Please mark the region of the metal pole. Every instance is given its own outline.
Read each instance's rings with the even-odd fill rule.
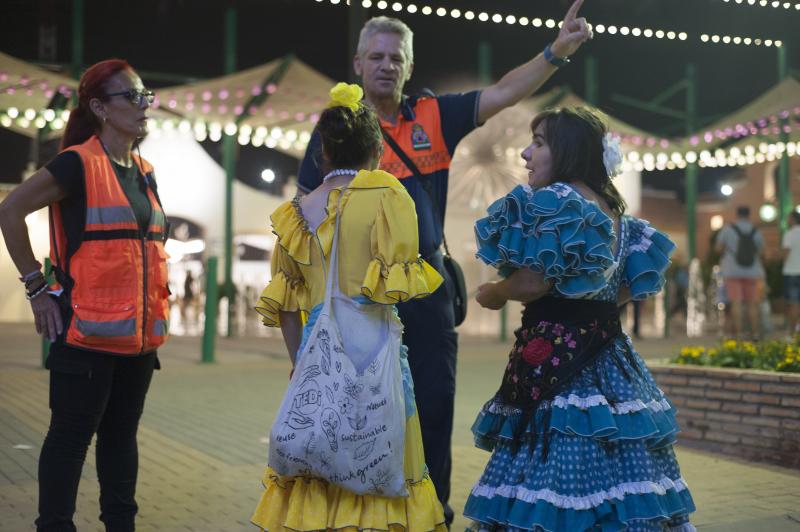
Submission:
[[[72,21],[72,55],[71,70],[74,78],[79,79],[83,68],[83,45],[84,23],[84,0],[73,0]]]
[[[789,171],[789,158],[788,154],[785,150],[779,161],[778,174],[779,225],[781,237],[788,229],[788,219],[793,207],[793,200],[790,186]],[[783,43],[783,45],[777,48],[778,56],[778,77],[779,83],[788,77],[788,43]],[[780,141],[786,146],[789,141],[789,134],[784,129],[788,124],[788,119],[783,118],[780,122],[781,131],[780,134]]]
[[[590,55],[586,57],[585,70],[585,93],[586,101],[593,106],[597,106],[598,102],[598,88],[599,90],[597,61],[594,56]]]
[[[485,40],[481,40],[478,44],[478,73],[479,85],[484,86],[492,83],[492,76],[491,72],[492,68],[492,50],[491,43]]]
[[[225,197],[224,279],[223,293],[227,299],[227,327],[226,336],[233,336],[233,318],[235,306],[232,273],[233,234],[232,223],[233,195],[233,182],[236,172],[237,143],[234,136],[225,134],[223,138],[223,149],[222,160],[226,176]],[[225,73],[230,74],[236,72],[237,10],[233,7],[227,7],[225,14]]]
[[[202,357],[201,361],[204,363],[213,363],[215,359],[215,342],[217,330],[217,318],[218,302],[217,263],[218,261],[216,256],[212,256],[207,258],[206,273],[206,283],[205,292],[206,296],[205,305],[205,315],[204,330],[202,348]]]
[[[686,197],[687,221],[688,261],[690,262],[696,255],[696,209],[697,187],[698,166],[696,162],[687,164],[685,179]],[[693,135],[696,130],[697,104],[696,81],[696,69],[694,64],[690,63],[686,67],[686,130],[687,136]]]

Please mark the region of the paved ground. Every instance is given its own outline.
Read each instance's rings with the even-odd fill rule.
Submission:
[[[199,365],[200,340],[196,338],[173,338],[160,354],[163,369],[154,377],[140,431],[139,531],[234,531],[255,530],[247,521],[260,493],[260,476],[266,460],[269,427],[285,386],[289,365],[281,342],[276,338],[219,340],[217,364]],[[36,472],[38,455],[49,417],[47,405],[48,372],[39,369],[40,348],[31,326],[0,324],[0,531],[16,532],[30,530],[36,513]],[[743,462],[679,447],[678,452],[684,474],[692,489],[699,509],[693,520],[701,532],[768,530],[772,532],[800,530],[800,471]],[[482,403],[494,391],[502,370],[507,345],[476,339],[461,339],[454,446],[453,507],[461,508],[488,455],[472,447],[468,428]],[[98,525],[97,486],[91,449],[79,493],[77,523],[81,531],[102,530]],[[650,359],[671,356],[683,341],[679,339],[641,341],[638,348]],[[465,522],[462,517],[455,522],[454,530],[463,529]]]

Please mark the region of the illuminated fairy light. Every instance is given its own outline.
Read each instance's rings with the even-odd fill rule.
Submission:
[[[374,4],[371,0],[363,0],[361,4],[364,8],[375,7],[381,10],[391,9],[396,12],[405,11],[412,14],[417,13],[428,16],[435,15],[439,17],[444,17],[448,15],[454,19],[464,19],[468,21],[477,21],[487,23],[527,26],[552,29],[561,27],[561,22],[551,18],[544,19],[537,17],[532,18],[510,14],[464,11],[442,7],[433,7],[424,4],[420,9],[416,4],[407,4],[397,1],[391,3],[381,0]],[[592,28],[595,34],[604,34],[629,38],[643,38],[674,41],[687,41],[690,36],[687,32],[668,29],[644,28],[601,24],[596,24]],[[718,35],[703,34],[693,37],[704,43],[732,45],[751,45],[769,47],[781,47],[784,43],[780,40],[726,35]],[[755,3],[759,0],[734,0],[737,4],[746,1]],[[341,4],[341,0],[328,0],[335,5]],[[320,4],[326,0],[315,0]],[[780,5],[790,5],[788,1]],[[761,0],[765,5],[767,0]]]
[[[635,150],[629,151],[625,156],[622,169],[640,171],[670,170],[686,168],[689,164],[697,163],[701,167],[738,167],[775,161],[785,156],[792,157],[800,155],[800,142],[776,143],[770,144],[763,142],[758,145],[748,145],[741,148],[735,146],[726,151],[722,148],[718,148],[712,152],[709,150],[680,152],[676,151],[671,153],[663,152],[656,153],[648,152],[642,154]]]
[[[706,43],[710,42],[714,44],[728,44],[749,46],[752,45],[756,46],[773,47],[780,48],[784,43],[780,40],[765,39],[748,37],[735,36],[711,34],[701,34],[700,39],[702,42]]]
[[[708,144],[716,140],[737,139],[755,135],[767,136],[772,135],[778,135],[782,133],[790,134],[797,129],[796,123],[800,123],[800,106],[793,109],[786,109],[777,113],[755,120],[739,123],[723,128],[707,131],[690,137],[689,141],[692,146],[697,146],[702,142]]]
[[[770,7],[776,9],[781,9],[790,10],[792,9],[800,11],[800,3],[782,0],[783,1],[773,0],[734,0],[732,3],[731,0],[722,0],[726,3],[745,4],[750,6],[763,7]]]

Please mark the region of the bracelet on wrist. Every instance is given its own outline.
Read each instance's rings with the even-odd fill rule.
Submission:
[[[44,283],[39,287],[30,291],[26,292],[26,299],[30,301],[38,297],[43,294],[47,291],[48,287],[47,283]]]
[[[24,283],[26,283],[31,280],[39,276],[43,276],[41,271],[42,265],[38,261],[36,264],[36,269],[20,277],[19,280]]]
[[[26,290],[31,288],[31,286],[36,285],[40,282],[44,281],[45,279],[44,275],[40,272],[39,274],[25,281],[24,283]]]
[[[553,54],[551,47],[552,43],[546,45],[543,51],[544,58],[550,63],[558,68],[564,66],[570,62],[569,57],[558,57]]]

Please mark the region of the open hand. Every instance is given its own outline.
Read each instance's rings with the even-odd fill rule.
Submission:
[[[35,321],[36,331],[51,342],[55,341],[57,335],[61,334],[63,329],[63,323],[59,306],[55,300],[49,294],[45,293],[38,296],[30,300],[31,307],[34,315]]]
[[[502,294],[497,282],[491,282],[480,285],[477,290],[476,300],[482,307],[494,310],[499,310],[506,304],[507,298]]]
[[[590,27],[585,18],[577,16],[580,9],[583,4],[584,0],[575,0],[565,16],[563,20],[558,36],[551,46],[551,50],[555,56],[562,58],[570,56],[576,52],[585,41],[591,39],[593,35]]]

